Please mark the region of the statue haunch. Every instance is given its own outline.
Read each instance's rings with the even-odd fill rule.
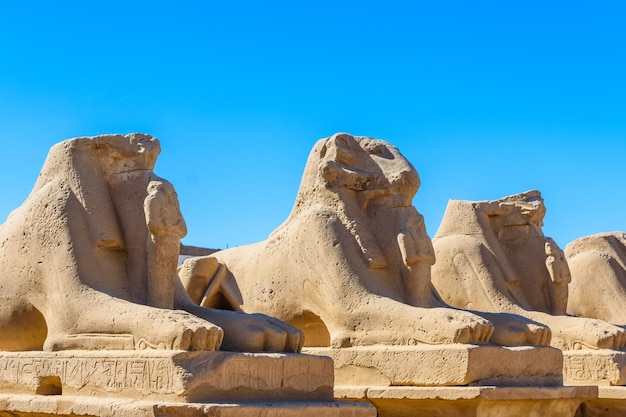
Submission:
[[[378,344],[401,344],[486,343],[495,330],[490,321],[471,313],[451,308],[431,296],[430,269],[434,259],[433,249],[421,216],[411,202],[419,186],[419,177],[414,167],[389,143],[371,138],[337,134],[316,143],[308,159],[294,207],[288,219],[263,242],[218,252],[209,256],[187,259],[178,272],[192,299],[201,305],[210,306],[226,302],[236,308],[273,315],[304,329],[308,346],[330,346],[341,347]],[[512,315],[491,315],[499,322],[495,334],[503,340],[515,334],[513,343],[549,343],[549,330],[526,319],[514,319]],[[513,332],[502,326],[503,322],[514,327]]]
[[[567,245],[565,252],[572,276],[567,311],[571,314],[578,316],[595,318],[626,327],[626,232],[609,232],[583,237],[575,240]]]
[[[552,345],[562,349],[604,348],[621,349],[626,342],[626,333],[620,328],[599,320],[572,317],[565,315],[568,301],[568,285],[570,281],[570,273],[564,254],[553,240],[544,236],[542,230],[545,207],[539,191],[531,191],[497,200],[477,202],[450,200],[438,232],[433,240],[437,261],[433,268],[433,283],[442,298],[455,307],[475,310],[518,314],[549,326],[552,331]]]
[[[0,285],[3,291],[0,306],[0,350],[129,349],[146,349],[214,350],[220,347],[231,350],[297,351],[302,345],[302,333],[290,326],[270,317],[201,308],[190,300],[176,275],[180,239],[187,231],[173,186],[152,172],[160,148],[159,141],[147,135],[133,134],[71,139],[55,145],[50,151],[34,189],[22,206],[12,212],[0,229]]]

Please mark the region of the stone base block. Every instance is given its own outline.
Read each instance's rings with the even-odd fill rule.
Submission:
[[[226,352],[137,351],[64,351],[60,352],[0,352],[0,392],[7,394],[40,394],[46,396],[62,395],[75,395],[106,398],[110,397],[179,402],[198,402],[231,401],[235,402],[272,401],[333,401],[333,364],[329,358],[297,354],[242,353]]]
[[[323,402],[283,402],[235,403],[224,402],[218,403],[197,403],[163,402],[142,400],[93,398],[78,396],[53,396],[12,394],[0,394],[0,417],[154,417],[376,417],[376,410],[371,404],[363,403]]]
[[[594,399],[586,400],[580,407],[576,417],[621,417],[626,416],[626,387],[620,387],[598,386],[598,397]]]
[[[381,386],[404,385],[433,386],[481,385],[516,386],[557,386],[562,385],[563,354],[560,350],[549,347],[506,347],[458,344],[454,345],[383,346],[357,347],[336,349],[328,348],[305,348],[306,353],[329,356],[334,360],[336,385],[349,386]]]
[[[564,351],[564,366],[563,370],[564,384],[569,385],[591,385],[614,386],[626,385],[626,352],[604,349],[599,350],[580,350]]]
[[[366,401],[375,404],[379,417],[501,417],[505,416],[526,417],[573,417],[582,401],[597,396],[597,387],[500,387],[486,386],[464,387],[351,387],[341,386],[335,388],[335,395],[337,399],[352,401]]]

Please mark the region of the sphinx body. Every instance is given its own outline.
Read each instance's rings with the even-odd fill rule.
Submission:
[[[0,304],[0,350],[129,349],[147,349],[213,350],[220,347],[244,350],[298,350],[302,334],[290,326],[268,317],[201,308],[189,300],[176,275],[179,241],[187,232],[175,192],[170,183],[154,174],[152,170],[160,149],[159,141],[147,135],[133,134],[128,136],[114,135],[72,139],[59,143],[51,149],[33,190],[23,205],[14,211],[0,228],[0,282],[3,300]]]
[[[568,313],[578,316],[596,318],[622,326],[626,326],[626,232],[609,232],[583,237],[575,240],[566,246],[565,254],[570,268],[572,279],[567,308]]]
[[[492,337],[511,344],[526,343],[548,344],[549,330],[528,320],[504,315],[491,315],[488,320],[475,314],[450,308],[434,296],[430,280],[430,269],[435,259],[431,242],[426,233],[423,219],[411,202],[419,186],[419,177],[415,169],[394,146],[380,140],[343,134],[337,134],[317,142],[310,153],[293,210],[285,222],[272,233],[266,241],[221,251],[205,257],[187,259],[178,273],[192,299],[201,305],[210,306],[222,302],[249,312],[261,312],[286,320],[306,332],[306,345],[342,347],[377,344],[397,345],[423,343],[485,343]],[[495,334],[491,319],[497,322]]]
[[[442,299],[456,307],[482,311],[505,312],[522,315],[547,325],[552,329],[552,346],[564,349],[601,348],[620,349],[626,343],[624,330],[603,321],[566,316],[570,273],[564,254],[553,240],[544,236],[542,230],[545,207],[539,191],[531,191],[497,200],[477,202],[450,200],[439,229],[433,241],[437,262],[433,268],[432,281]]]

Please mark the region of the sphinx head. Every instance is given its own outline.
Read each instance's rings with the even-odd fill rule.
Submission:
[[[503,241],[523,239],[533,237],[544,236],[541,229],[546,211],[543,199],[539,191],[533,190],[503,198],[481,206],[489,219],[491,227],[499,241]]]
[[[93,148],[99,155],[104,171],[107,175],[111,175],[129,172],[139,170],[153,170],[158,156],[161,150],[159,141],[152,136],[139,133],[125,135],[104,135],[95,137],[91,139]]]
[[[435,239],[453,235],[469,235],[483,241],[484,245],[495,255],[499,265],[489,272],[493,279],[502,274],[508,284],[518,287],[524,295],[515,295],[517,303],[524,308],[556,314],[564,314],[567,301],[567,285],[570,281],[570,273],[562,251],[553,240],[544,236],[542,229],[546,209],[540,191],[533,190],[496,200],[475,202],[450,200],[440,228]]]
[[[330,137],[319,140],[311,151],[303,177],[296,206],[297,208],[304,198],[309,200],[316,195],[333,196],[346,199],[350,195],[357,198],[362,208],[366,209],[370,203],[384,201],[384,204],[391,206],[410,206],[420,184],[418,173],[408,160],[401,154],[397,148],[387,142],[369,137],[355,136],[345,133],[338,133]]]

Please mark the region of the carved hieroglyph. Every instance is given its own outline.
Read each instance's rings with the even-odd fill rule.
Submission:
[[[0,356],[0,392],[6,394],[82,396],[92,397],[160,401],[190,402],[225,401],[333,401],[333,362],[328,358],[297,354],[272,353],[208,352],[192,352],[157,350],[145,351],[75,351],[54,352],[3,352]]]
[[[395,147],[381,140],[337,134],[317,142],[309,156],[294,207],[288,219],[263,242],[222,251],[209,256],[186,260],[178,272],[193,301],[206,306],[224,302],[247,311],[259,311],[281,318],[306,331],[308,346],[350,347],[376,344],[397,345],[487,342],[492,334],[494,321],[496,329],[491,340],[503,344],[548,344],[550,336],[548,329],[529,320],[508,315],[486,315],[490,321],[471,313],[452,309],[434,297],[431,290],[430,269],[434,261],[434,253],[421,216],[411,202],[420,184],[416,170]]]
[[[301,344],[301,332],[271,317],[202,308],[191,301],[176,278],[179,242],[186,229],[172,184],[154,174],[153,168],[161,146],[155,138],[140,134],[112,135],[67,140],[54,146],[47,157],[35,187],[23,205],[14,211],[0,228],[0,350],[135,349],[149,348],[158,349],[211,350],[222,347],[228,350],[297,351]]]
[[[612,232],[598,234],[579,238],[567,245],[565,253],[571,272],[572,278],[567,309],[568,313],[578,316],[601,319],[622,326],[626,325],[626,232]]]
[[[438,232],[433,240],[437,261],[433,268],[433,283],[442,298],[450,304],[460,308],[483,311],[506,312],[522,315],[547,325],[552,329],[552,345],[564,349],[605,348],[614,349],[624,347],[626,335],[623,329],[598,320],[565,316],[568,286],[570,278],[569,270],[563,253],[553,240],[544,236],[542,230],[545,207],[539,191],[531,191],[497,200],[477,202],[450,200]]]

